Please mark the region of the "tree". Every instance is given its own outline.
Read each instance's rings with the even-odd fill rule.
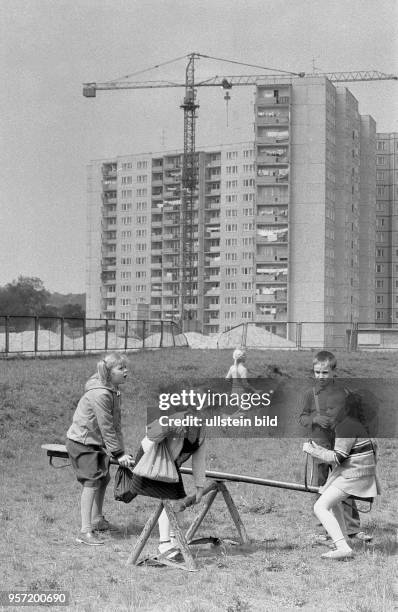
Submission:
[[[49,311],[47,305],[49,300],[50,294],[45,288],[42,281],[36,277],[29,277],[19,276],[18,279],[0,289],[0,315],[29,316],[45,315],[49,316]]]

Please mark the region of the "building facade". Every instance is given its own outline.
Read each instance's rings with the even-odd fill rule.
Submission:
[[[375,125],[371,117],[360,117],[357,101],[346,88],[337,88],[323,76],[272,83],[268,80],[256,87],[253,141],[202,149],[197,152],[198,184],[193,203],[191,234],[192,249],[189,300],[181,301],[181,196],[182,152],[134,155],[92,162],[88,168],[87,316],[115,319],[143,318],[185,320],[190,328],[209,333],[223,331],[241,323],[253,321],[280,336],[292,339],[296,333],[295,322],[313,322],[305,326],[306,342],[315,346],[332,344],[339,333],[344,343],[347,323],[374,319],[375,143]]]
[[[395,326],[398,322],[398,192],[398,133],[378,133],[376,148],[376,196],[377,200],[376,215],[376,269],[375,280],[376,284],[375,295],[376,321],[380,327],[388,327]]]

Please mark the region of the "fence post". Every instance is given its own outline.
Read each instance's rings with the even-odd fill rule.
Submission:
[[[159,346],[160,348],[163,347],[163,320],[161,320],[161,324],[160,339]]]
[[[108,349],[108,319],[105,319],[105,343],[104,350],[107,351]]]
[[[60,343],[60,349],[62,353],[64,350],[64,319],[62,316],[61,321],[61,325],[60,332],[61,330]]]
[[[297,322],[296,325],[296,348],[299,349],[301,348],[302,327],[302,323],[301,322]]]
[[[83,324],[82,326],[83,334],[83,351],[86,351],[86,320],[84,317],[82,320]]]
[[[142,348],[145,348],[145,340],[146,324],[145,326],[146,322],[144,319],[142,322],[143,323],[142,330]]]
[[[5,349],[6,355],[9,351],[9,321],[10,317],[7,315],[5,318]]]
[[[125,350],[127,350],[128,346],[128,320],[126,320],[125,323]]]
[[[34,339],[34,352],[37,353],[38,351],[38,341],[39,323],[39,317],[37,316],[35,316],[35,320]]]

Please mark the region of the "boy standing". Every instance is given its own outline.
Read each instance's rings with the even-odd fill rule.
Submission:
[[[335,393],[335,382],[337,362],[335,355],[328,351],[319,351],[313,359],[313,369],[315,384],[305,392],[300,399],[300,412],[299,423],[311,431],[311,437],[313,441],[329,450],[333,448],[334,442],[334,421],[327,416],[327,399]],[[354,499],[348,499],[344,504],[344,517],[349,537],[364,541],[370,541],[372,537],[360,530],[360,518]],[[309,483],[314,486],[323,486],[328,478],[329,465],[324,463],[317,463],[309,456],[311,469]]]

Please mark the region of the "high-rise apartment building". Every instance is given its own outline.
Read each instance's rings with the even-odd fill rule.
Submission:
[[[336,345],[336,334],[345,342],[346,323],[374,319],[374,243],[375,211],[375,125],[371,117],[360,117],[357,101],[346,88],[337,88],[323,76],[272,83],[268,80],[256,88],[254,141],[202,149],[197,152],[198,184],[194,199],[192,229],[193,250],[190,301],[181,303],[181,180],[182,152],[125,156],[91,163],[88,169],[88,231],[87,316],[122,319],[140,318],[185,320],[205,333],[223,331],[243,322],[254,321],[274,333],[289,338],[296,334],[294,322],[314,322],[305,326],[306,345]]]
[[[376,214],[376,287],[375,292],[376,306],[376,322],[382,327],[388,327],[398,323],[398,133],[378,133],[376,148],[376,197],[377,201]]]

